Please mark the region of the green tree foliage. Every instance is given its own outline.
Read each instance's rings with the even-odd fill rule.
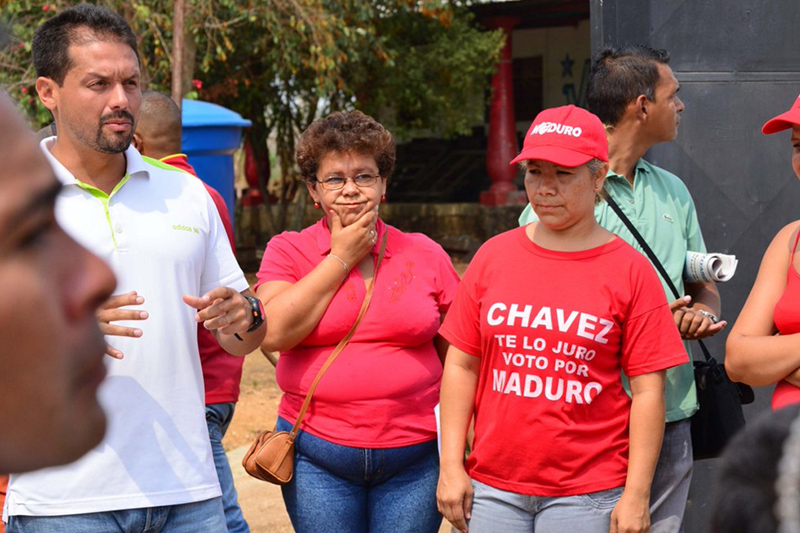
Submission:
[[[463,133],[483,118],[483,100],[503,42],[500,32],[479,31],[465,7],[443,0],[186,0],[185,91],[188,97],[211,101],[232,109],[254,122],[247,134],[257,158],[262,189],[270,174],[266,138],[274,134],[281,171],[280,204],[291,199],[297,187],[293,162],[296,136],[314,119],[334,110],[359,108],[381,120],[401,139],[420,131],[446,136]],[[51,119],[36,97],[30,47],[34,29],[49,16],[74,2],[59,1],[0,0],[3,16],[13,35],[11,44],[0,52],[0,83],[19,103],[37,128]],[[171,78],[173,1],[161,0],[103,0],[97,2],[118,11],[130,22],[139,39],[144,85],[169,94]],[[284,210],[273,211],[273,230],[285,227]]]
[[[37,99],[35,89],[36,76],[32,61],[31,48],[34,32],[39,25],[62,9],[76,3],[62,0],[54,0],[47,2],[28,0],[0,0],[2,19],[11,33],[10,43],[0,50],[0,85],[19,103],[22,110],[29,117],[34,128],[44,126],[52,120],[50,113]],[[162,0],[136,1],[109,0],[104,2],[96,2],[120,13],[128,20],[138,38],[144,86],[169,94],[171,74],[172,2]]]
[[[431,12],[424,10],[398,10],[393,16],[379,19],[376,24],[378,34],[384,36],[384,48],[389,53],[386,59],[373,56],[362,62],[345,65],[345,75],[355,89],[359,108],[380,120],[396,134],[403,138],[423,131],[447,137],[467,133],[473,125],[483,123],[485,109],[483,103],[489,79],[495,68],[498,52],[503,43],[502,34],[481,32],[474,26],[471,14],[464,9],[441,9]]]

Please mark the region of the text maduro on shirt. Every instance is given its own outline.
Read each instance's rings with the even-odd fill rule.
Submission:
[[[608,344],[608,335],[616,324],[611,320],[578,311],[542,306],[534,313],[534,306],[529,304],[507,304],[498,302],[491,305],[486,315],[486,321],[489,327],[507,330],[507,328],[525,328],[532,330],[530,335],[499,333],[491,336],[501,350],[502,358],[493,362],[499,367],[492,368],[492,391],[502,394],[574,404],[590,404],[602,390],[602,384],[591,379],[591,363],[597,353],[592,344]],[[560,332],[565,338],[573,341],[554,338]],[[547,336],[537,335],[538,331],[547,332]]]

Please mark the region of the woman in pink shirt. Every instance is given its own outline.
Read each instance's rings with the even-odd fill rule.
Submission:
[[[294,478],[282,491],[294,529],[299,533],[320,531],[421,533],[438,531],[441,520],[435,498],[438,469],[434,407],[438,400],[445,344],[436,334],[459,280],[444,249],[423,235],[405,233],[380,221],[379,210],[395,161],[395,143],[390,133],[372,118],[357,111],[332,114],[311,124],[301,137],[297,149],[297,162],[315,206],[325,214],[320,221],[302,231],[281,233],[268,243],[258,275],[257,292],[263,303],[270,329],[261,348],[281,352],[275,376],[284,394],[279,407],[278,430],[289,430],[319,368],[356,320],[370,280],[376,278],[371,305],[348,346],[325,373],[315,393],[296,440]],[[383,239],[388,240],[384,256],[376,277],[375,260]]]

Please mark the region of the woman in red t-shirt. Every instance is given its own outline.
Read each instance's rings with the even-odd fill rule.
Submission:
[[[800,402],[800,334],[800,268],[800,256],[796,252],[800,231],[800,221],[794,221],[779,231],[764,254],[758,274],[749,296],[730,333],[726,346],[725,368],[732,380],[746,383],[753,386],[764,386],[776,383],[771,405],[775,409]],[[762,128],[763,133],[770,134],[792,128],[792,168],[800,179],[800,96],[790,110],[768,121]]]
[[[435,533],[442,522],[434,501],[438,470],[434,408],[438,400],[445,344],[436,334],[454,295],[459,279],[445,250],[424,235],[404,233],[382,222],[377,214],[395,161],[395,145],[390,133],[373,119],[357,111],[333,114],[311,124],[298,141],[297,161],[309,193],[325,217],[301,232],[285,232],[271,239],[265,251],[255,290],[263,302],[268,328],[262,349],[281,352],[275,375],[282,392],[277,430],[288,430],[294,423],[314,376],[357,319],[369,279],[376,279],[370,306],[350,342],[324,374],[316,390],[295,443],[295,467],[293,480],[281,489],[295,531]],[[388,243],[377,273],[374,266],[382,241]]]
[[[440,512],[459,530],[473,533],[644,532],[649,530],[649,493],[664,430],[664,369],[686,363],[686,356],[658,277],[645,257],[597,223],[593,212],[609,166],[605,130],[598,117],[573,105],[540,112],[528,132],[521,153],[511,163],[525,163],[525,188],[539,221],[489,239],[470,263],[440,333],[449,341],[441,394],[441,469],[437,495]],[[464,464],[465,434],[474,414],[474,447]],[[629,376],[632,400],[623,387],[621,372]]]

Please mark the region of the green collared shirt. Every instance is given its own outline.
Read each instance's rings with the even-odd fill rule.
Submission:
[[[706,252],[693,201],[684,183],[675,175],[649,163],[642,158],[636,163],[633,188],[623,176],[608,171],[604,187],[606,191],[619,205],[652,249],[670,275],[672,282],[681,293],[685,293],[683,275],[687,251]],[[668,370],[665,397],[667,423],[690,417],[697,409],[697,403],[690,349],[688,342],[684,342],[688,357],[687,364]],[[595,207],[595,216],[600,225],[619,236],[643,254],[642,248],[623,223],[605,201]],[[519,218],[520,226],[538,220],[529,203]],[[675,299],[667,284],[661,281],[669,302]]]

